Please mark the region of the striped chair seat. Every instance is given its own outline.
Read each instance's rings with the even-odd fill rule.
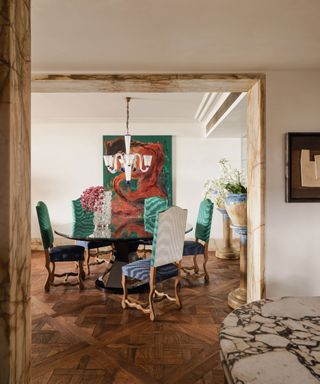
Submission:
[[[136,279],[142,281],[149,282],[150,278],[150,273],[151,259],[146,260],[144,259],[142,260],[138,260],[132,263],[130,263],[122,267],[122,273],[127,277]],[[174,277],[178,275],[178,267],[173,263],[168,264],[157,267],[156,272],[156,281],[158,282]]]
[[[203,255],[205,251],[205,249],[204,245],[198,242],[194,241],[185,241],[184,244],[183,252],[183,256],[186,256]]]

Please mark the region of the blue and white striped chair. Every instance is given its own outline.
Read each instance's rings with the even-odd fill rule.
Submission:
[[[146,260],[139,260],[122,267],[122,281],[123,291],[122,305],[123,309],[130,307],[136,308],[149,315],[152,322],[155,318],[154,305],[154,298],[161,300],[165,298],[176,303],[180,309],[182,306],[178,291],[180,286],[180,272],[184,241],[187,215],[187,210],[177,207],[170,207],[165,211],[158,213],[154,229],[154,237],[152,247],[152,255],[150,259]],[[144,303],[131,299],[128,295],[127,283],[128,278],[142,281],[149,283],[150,289],[148,302]],[[156,283],[170,278],[175,276],[175,297],[171,297],[165,293],[156,291]]]

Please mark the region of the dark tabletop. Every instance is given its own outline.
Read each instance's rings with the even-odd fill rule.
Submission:
[[[149,232],[145,227],[144,220],[141,218],[130,218],[117,216],[113,216],[110,224],[98,230],[94,231],[94,227],[93,222],[91,225],[87,223],[77,222],[59,225],[55,226],[54,229],[55,233],[63,237],[76,240],[83,240],[87,241],[98,240],[109,240],[114,241],[136,239],[153,239],[153,234],[149,228]],[[191,224],[187,224],[186,229],[186,233],[191,232],[193,228]]]

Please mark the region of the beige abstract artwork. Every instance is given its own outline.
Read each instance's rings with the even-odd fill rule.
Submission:
[[[301,187],[320,187],[320,155],[314,155],[314,161],[310,160],[310,150],[302,149],[300,158],[301,176]]]

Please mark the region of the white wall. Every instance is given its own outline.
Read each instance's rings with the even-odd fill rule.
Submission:
[[[320,295],[320,281],[319,277],[320,267],[320,203],[285,203],[285,142],[284,133],[292,131],[320,131],[320,71],[310,72],[295,71],[297,72],[268,72],[267,77],[267,106],[266,110],[267,126],[267,172],[266,195],[266,280],[267,296],[300,295]]]
[[[53,225],[72,221],[71,200],[78,197],[87,186],[102,184],[102,135],[107,134],[123,134],[123,124],[95,123],[89,124],[86,120],[86,123],[32,123],[32,172],[31,176],[32,200],[32,237],[39,237],[38,225],[34,208],[38,200],[44,200],[49,208]],[[207,178],[220,176],[217,162],[223,157],[229,158],[234,167],[241,167],[241,148],[240,139],[202,139],[198,128],[187,124],[143,124],[132,128],[133,134],[173,134],[173,182],[175,203],[188,209],[188,222],[195,223],[199,204],[203,196],[203,185]],[[212,237],[222,238],[222,221],[220,213],[214,212]],[[34,103],[33,109],[38,107]]]

